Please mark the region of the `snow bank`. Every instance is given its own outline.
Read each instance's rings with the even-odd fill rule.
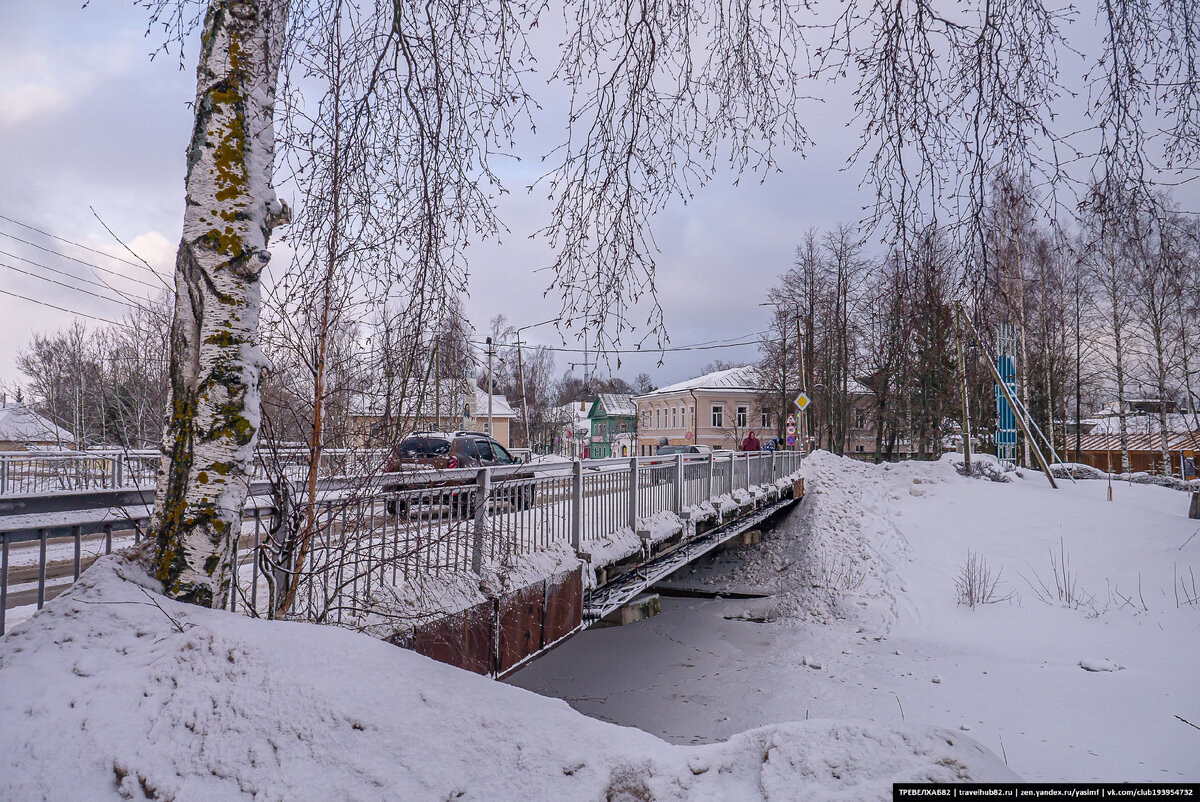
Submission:
[[[1144,472],[1131,473],[1113,473],[1111,479],[1129,484],[1139,484],[1160,486],[1179,491],[1187,491],[1200,490],[1200,478],[1186,481],[1173,476],[1166,476]],[[1083,479],[1092,480],[1103,480],[1108,478],[1109,474],[1103,470],[1089,465],[1077,463],[1057,463],[1050,466],[1052,474],[1057,478],[1067,479],[1072,477],[1077,480]]]
[[[646,733],[589,719],[560,702],[472,675],[354,632],[306,624],[262,621],[176,603],[154,594],[152,581],[121,557],[103,558],[68,591],[0,640],[0,771],[6,798],[199,800],[252,798],[272,800],[387,799],[869,800],[890,798],[894,781],[976,781],[1014,778],[993,755],[959,733],[931,727],[826,721],[772,725],[743,733],[722,743],[676,747]]]
[[[823,622],[847,617],[872,630],[887,631],[897,614],[895,590],[889,577],[897,560],[907,556],[907,544],[879,505],[864,504],[864,494],[879,495],[878,484],[871,476],[881,468],[819,450],[810,455],[804,462],[805,500],[792,516],[786,531],[766,537],[760,547],[745,550],[743,563],[731,569],[730,580],[734,585],[756,586],[775,594],[775,607],[770,617],[787,620]],[[931,479],[916,476],[908,491],[920,494]],[[904,469],[889,465],[883,470]]]

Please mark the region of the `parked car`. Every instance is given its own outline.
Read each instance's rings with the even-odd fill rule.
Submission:
[[[503,446],[486,434],[470,431],[441,432],[431,431],[415,431],[406,436],[391,452],[384,465],[384,473],[412,474],[412,478],[401,485],[385,486],[384,491],[397,491],[403,489],[447,488],[472,485],[474,480],[468,477],[438,475],[442,471],[449,469],[512,466],[523,464]],[[440,496],[441,503],[449,503],[454,513],[465,513],[474,509],[474,493],[445,493]],[[534,497],[534,486],[526,483],[516,497],[516,506],[525,509],[532,505]],[[533,478],[534,473],[532,467],[504,475],[506,480]],[[408,503],[404,498],[396,502],[388,501],[388,513],[395,513],[404,510]]]
[[[712,452],[711,446],[694,445],[669,445],[661,446],[657,449],[656,456],[662,456],[678,454],[708,454]]]

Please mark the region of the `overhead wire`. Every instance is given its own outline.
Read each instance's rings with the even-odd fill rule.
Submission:
[[[661,353],[714,350],[747,346],[760,344],[757,340],[747,340],[738,342],[724,343],[719,342],[711,343],[691,344],[683,346],[676,346],[659,349],[654,348],[640,349],[589,349],[542,345],[535,343],[523,343],[529,347],[542,349],[550,351],[572,353],[587,353],[602,352],[608,354],[634,354],[653,355]],[[486,343],[478,340],[468,340],[472,345],[486,347]],[[516,347],[510,344],[506,347]]]
[[[133,305],[126,301],[106,296],[44,276],[12,266],[6,263],[0,262],[0,266],[33,278],[60,286],[70,290],[91,296],[96,298],[123,306],[128,306],[132,307]]]
[[[103,317],[81,312],[34,298],[32,298],[0,288],[0,293],[23,300],[86,318],[119,326],[124,325],[116,321]]]
[[[95,270],[157,290],[157,286],[136,277],[128,276],[113,270],[67,255],[46,247],[21,238],[6,232],[0,231],[0,235],[59,257],[68,260],[78,263]]]
[[[161,279],[161,274],[149,266],[118,257],[99,250],[51,233],[31,225],[0,214],[0,219],[59,241],[105,257],[152,273]]]
[[[10,252],[0,249],[0,255],[16,259],[42,269],[73,280],[111,291],[119,295],[128,304],[135,305],[139,302],[146,302],[150,300],[136,296],[132,296],[103,281],[94,281],[85,277],[75,275]]]

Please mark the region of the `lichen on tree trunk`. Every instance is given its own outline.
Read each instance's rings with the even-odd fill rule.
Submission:
[[[214,0],[209,4],[203,31],[198,69],[194,128],[187,156],[186,204],[182,237],[176,261],[176,302],[171,334],[170,395],[155,502],[153,571],[170,597],[208,606],[220,606],[227,594],[259,423],[259,382],[263,359],[257,344],[261,271],[270,258],[266,247],[272,230],[286,215],[271,185],[274,153],[273,105],[287,4],[273,0]]]

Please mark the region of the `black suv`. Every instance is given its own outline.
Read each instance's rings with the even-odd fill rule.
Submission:
[[[405,437],[392,451],[384,465],[384,471],[388,473],[423,473],[429,470],[440,471],[446,469],[511,466],[521,464],[505,448],[488,435],[470,431],[440,432],[427,431],[416,431]],[[466,478],[431,476],[428,481],[406,482],[404,488],[440,488],[472,484],[474,480]],[[517,497],[519,506],[526,509],[533,503],[534,487],[529,483]],[[532,468],[505,475],[506,480],[531,478],[534,474]],[[465,494],[454,494],[451,501],[458,502],[471,501]],[[388,511],[394,513],[405,505],[388,502]],[[398,490],[399,486],[384,489]]]
[[[425,466],[437,469],[483,467],[518,464],[518,460],[496,441],[485,434],[467,431],[445,432],[420,431],[409,434],[394,448],[385,465],[385,472],[396,472],[405,470],[406,466]]]

